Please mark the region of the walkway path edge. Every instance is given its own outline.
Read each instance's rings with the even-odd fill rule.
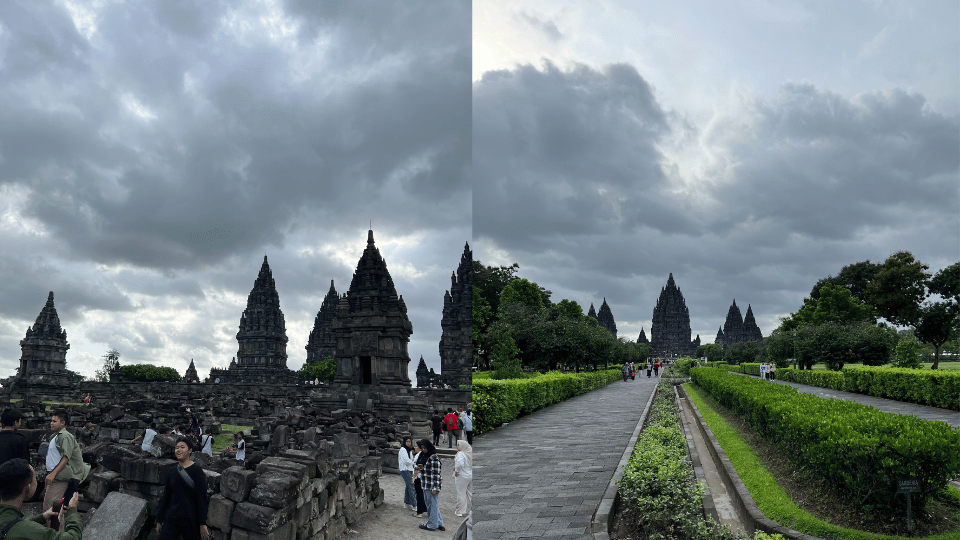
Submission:
[[[646,421],[651,405],[658,389],[651,393],[633,433],[622,456],[592,519],[591,528],[594,540],[610,540],[609,532],[615,513],[618,495],[618,482],[622,479],[626,465],[636,445],[640,433]]]
[[[781,525],[769,519],[762,513],[713,434],[696,405],[690,398],[683,386],[678,386],[683,399],[687,399],[692,409],[696,425],[705,439],[709,441],[708,449],[724,481],[727,485],[745,526],[751,535],[758,529],[769,534],[781,534],[785,539],[802,540],[822,540],[821,538],[805,534]]]

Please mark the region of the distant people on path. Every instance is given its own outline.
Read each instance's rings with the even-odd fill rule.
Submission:
[[[635,363],[631,362],[629,365],[629,375],[631,380],[635,380],[636,372],[636,368]]]
[[[237,461],[237,465],[241,467],[245,467],[245,441],[243,432],[239,432],[234,434],[236,453],[235,458]]]
[[[445,531],[439,507],[439,496],[442,484],[442,468],[440,460],[435,448],[428,440],[424,439],[419,442],[427,456],[424,464],[419,466],[421,474],[424,497],[427,507],[427,523],[419,525],[421,529],[433,531],[437,530]]]
[[[48,473],[45,479],[44,499],[43,508],[48,509],[53,506],[53,501],[63,497],[70,479],[75,479],[81,482],[85,480],[90,471],[90,465],[83,462],[81,450],[74,436],[65,429],[68,421],[67,413],[63,411],[57,411],[52,416],[50,422],[50,428],[54,435],[48,446],[46,461],[46,469]]]
[[[0,464],[0,531],[5,531],[7,539],[82,540],[82,521],[76,510],[79,500],[79,494],[75,494],[70,501],[65,502],[58,517],[64,531],[58,533],[51,528],[51,519],[58,515],[50,508],[34,518],[25,519],[21,510],[23,503],[33,498],[38,486],[35,471],[25,459],[16,458]]]
[[[181,536],[185,540],[206,540],[211,536],[206,524],[208,507],[207,488],[207,480],[202,468],[191,459],[193,449],[192,442],[184,436],[176,440],[175,455],[178,463],[176,468],[169,469],[164,480],[164,490],[157,512],[156,523],[159,540],[179,540]]]
[[[652,366],[651,362],[648,361],[646,365],[646,373],[648,378],[651,378]]]
[[[622,372],[623,382],[626,382],[628,377],[630,373],[629,364],[625,363],[622,368]]]
[[[156,429],[157,427],[155,422],[151,422],[150,426],[146,428],[144,434],[137,437],[130,442],[134,445],[137,441],[142,439],[141,450],[148,453],[151,452],[152,443],[157,433]]]
[[[444,426],[447,432],[447,436],[448,448],[453,448],[454,443],[458,440],[459,418],[454,412],[452,408],[448,407],[447,409],[447,413],[443,418]]]
[[[2,424],[2,430],[0,430],[0,464],[15,458],[20,458],[25,460],[29,463],[30,458],[29,453],[28,444],[25,437],[18,431],[21,425],[23,416],[18,410],[11,408],[6,408],[0,415],[0,424]]]
[[[768,371],[768,378],[771,380],[775,380],[776,365],[772,362],[769,366]]]
[[[473,414],[472,409],[468,408],[465,412],[463,419],[463,428],[466,439],[468,443],[472,448],[473,440]]]
[[[416,501],[416,509],[413,515],[415,517],[423,517],[427,512],[427,508],[422,487],[421,470],[421,466],[425,464],[428,455],[418,441],[414,443],[414,453],[413,457],[414,463],[414,468],[413,481],[415,489]]]
[[[654,372],[654,377],[659,376],[659,374],[660,364],[659,361],[655,362],[653,366]]]
[[[455,515],[462,518],[472,510],[472,447],[467,441],[461,440],[458,443],[458,451],[455,457],[454,466],[455,481],[457,494],[457,498],[455,506]]]
[[[766,380],[767,369],[767,365],[763,363],[761,363],[759,367],[760,373],[760,377],[762,380]]]
[[[433,433],[433,443],[435,446],[439,444],[442,431],[443,418],[440,415],[439,410],[435,410],[433,415],[430,420],[431,420],[432,429]]]
[[[400,474],[404,481],[404,504],[407,509],[416,511],[416,490],[413,483],[414,462],[413,459],[413,442],[411,436],[405,436],[402,441],[401,447],[398,454],[398,467]]]

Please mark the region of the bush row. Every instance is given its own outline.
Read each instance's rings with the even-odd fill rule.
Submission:
[[[895,495],[899,479],[912,477],[919,479],[922,491],[914,499],[921,509],[930,495],[943,489],[948,479],[960,473],[960,431],[940,422],[923,420],[912,416],[891,414],[854,402],[823,399],[812,395],[799,393],[792,387],[767,383],[713,369],[697,368],[691,370],[692,380],[718,401],[751,424],[760,434],[783,447],[796,464],[809,467],[851,497],[854,502],[868,512],[905,512],[905,497]]]
[[[477,434],[487,432],[504,423],[554,404],[601,387],[622,378],[620,368],[588,372],[572,373],[549,372],[535,378],[501,380],[491,379],[473,380],[472,396],[476,422],[474,429]]]
[[[798,370],[791,368],[777,369],[777,379],[820,387],[857,393],[955,410],[960,410],[960,371],[922,370],[903,368],[860,366],[845,366],[841,371],[817,370]]]

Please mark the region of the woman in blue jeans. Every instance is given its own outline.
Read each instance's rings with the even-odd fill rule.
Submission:
[[[439,508],[439,496],[442,482],[441,465],[436,449],[430,441],[424,439],[418,442],[428,456],[423,465],[419,467],[425,501],[428,509],[428,518],[426,523],[419,525],[421,529],[432,531],[436,530],[445,531]]]
[[[413,457],[413,443],[411,437],[407,436],[403,438],[403,440],[398,456],[398,467],[405,484],[404,499],[404,505],[410,510],[416,510],[416,493],[413,481],[414,464]]]

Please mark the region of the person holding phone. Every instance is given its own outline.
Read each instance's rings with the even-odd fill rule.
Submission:
[[[29,538],[33,540],[82,540],[82,521],[76,510],[80,498],[76,493],[65,507],[60,510],[59,514],[50,509],[35,517],[25,520],[21,510],[24,501],[31,499],[37,490],[38,485],[35,471],[26,460],[16,458],[0,464],[0,532],[10,538]],[[57,531],[51,528],[51,519],[57,516],[63,525],[63,531]]]

